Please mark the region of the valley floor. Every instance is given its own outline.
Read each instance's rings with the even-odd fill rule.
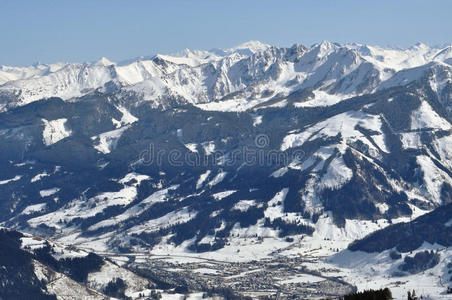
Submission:
[[[265,239],[260,243],[255,244],[242,240],[242,247],[236,238],[235,244],[219,251],[200,254],[172,250],[172,254],[164,254],[158,251],[154,252],[128,253],[119,254],[111,253],[100,253],[118,263],[133,269],[150,269],[167,282],[186,284],[189,289],[194,291],[207,290],[221,287],[230,288],[238,293],[256,298],[260,296],[269,296],[279,299],[295,297],[302,299],[334,299],[358,290],[390,288],[394,299],[406,299],[408,291],[416,290],[416,294],[430,297],[429,299],[451,299],[450,295],[445,294],[448,284],[446,265],[452,256],[452,249],[426,244],[415,252],[428,249],[441,252],[442,261],[436,267],[419,274],[401,277],[393,276],[402,260],[392,261],[388,251],[377,253],[352,252],[348,250],[337,251],[330,246],[335,243],[326,240],[318,244],[302,240],[288,245],[284,248],[279,248],[269,251],[273,245],[282,243],[271,239]],[[177,299],[177,294],[162,294],[165,299]]]
[[[387,223],[363,221],[348,222],[345,229],[334,227],[326,214],[316,224],[316,230],[313,236],[300,235],[289,241],[274,236],[262,238],[243,233],[229,238],[227,245],[223,248],[216,251],[200,253],[188,252],[187,247],[192,241],[188,240],[177,247],[163,240],[150,251],[138,248],[129,253],[117,253],[108,251],[102,238],[89,240],[73,239],[71,243],[82,249],[109,258],[118,264],[133,270],[139,269],[152,270],[153,274],[163,281],[171,283],[175,286],[187,286],[190,291],[205,291],[214,288],[229,288],[238,293],[256,298],[264,295],[282,299],[294,296],[303,299],[334,299],[358,290],[390,288],[394,299],[406,299],[408,291],[416,290],[417,295],[428,296],[432,299],[451,299],[450,295],[445,294],[451,276],[447,266],[452,260],[452,249],[426,243],[412,253],[404,253],[399,260],[392,260],[389,254],[391,249],[380,253],[350,252],[346,247],[354,240],[360,238],[377,229],[386,227]],[[405,256],[424,250],[439,251],[442,260],[437,266],[422,273],[406,276],[395,275]],[[183,299],[184,295],[168,294],[162,292],[163,299]],[[70,236],[66,236],[59,241],[68,244]],[[396,221],[410,221],[404,219]]]

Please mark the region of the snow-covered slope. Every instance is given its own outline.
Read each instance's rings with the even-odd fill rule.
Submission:
[[[321,107],[297,101],[289,102],[283,107],[261,107],[250,112],[234,113],[207,111],[189,105],[165,110],[154,109],[147,106],[127,109],[110,96],[99,96],[68,102],[59,100],[37,102],[20,109],[0,114],[0,120],[5,127],[0,135],[5,175],[0,178],[0,190],[8,197],[3,203],[2,219],[7,225],[56,236],[63,243],[73,243],[94,251],[114,251],[121,247],[141,252],[150,249],[157,251],[188,249],[194,252],[221,249],[237,235],[249,238],[271,237],[281,242],[288,236],[313,236],[318,241],[323,235],[349,237],[348,242],[380,228],[371,224],[372,219],[378,221],[381,226],[427,212],[447,202],[452,183],[450,139],[451,120],[447,113],[448,103],[438,101],[427,79],[421,86],[396,86],[371,94],[342,100],[330,99]],[[338,46],[326,44],[318,47],[315,51],[332,51]],[[259,63],[262,56],[256,55],[252,58]],[[16,197],[16,190],[21,190],[22,197]],[[368,229],[359,228],[363,223]]]
[[[124,298],[133,299],[139,298],[139,294],[146,294],[157,287],[153,281],[144,278],[125,268],[94,254],[78,249],[73,246],[68,246],[36,236],[0,228],[0,241],[2,245],[2,256],[0,278],[2,289],[0,293],[3,299],[90,299],[94,300]],[[116,279],[122,280],[122,291],[109,288]]]
[[[0,195],[0,220],[2,225],[49,237],[53,240],[98,254],[119,256],[125,262],[129,256],[172,255],[243,261],[286,255],[327,256],[346,248],[349,243],[393,224],[407,221],[435,210],[452,201],[452,72],[450,47],[432,48],[419,44],[407,49],[394,49],[352,44],[319,43],[309,47],[300,45],[284,48],[251,42],[228,50],[193,51],[138,59],[124,63],[114,63],[104,58],[92,64],[63,64],[50,70],[42,65],[24,69],[3,68],[10,78],[0,88],[0,101],[4,111],[0,113]],[[106,282],[105,273],[124,272],[107,263],[102,270],[88,278],[91,287],[97,289]],[[61,97],[42,101],[41,97]]]
[[[2,66],[0,70],[0,95],[9,99],[1,102],[3,109],[29,103],[43,98],[58,97],[66,100],[91,93],[96,90],[109,93],[113,91],[134,94],[142,101],[150,101],[154,107],[162,105],[167,108],[170,97],[180,103],[201,103],[222,101],[227,99],[232,110],[243,110],[261,103],[288,95],[301,89],[310,88],[343,98],[370,92],[379,87],[381,82],[386,81],[384,87],[390,86],[392,81],[403,84],[411,82],[421,76],[400,72],[407,69],[420,68],[415,74],[423,74],[432,62],[449,66],[452,56],[452,52],[449,46],[441,49],[419,44],[407,49],[391,49],[373,46],[353,44],[342,45],[329,42],[324,42],[308,47],[297,45],[287,48],[273,47],[254,40],[230,49],[223,50],[217,49],[206,51],[188,49],[176,54],[145,57],[119,64],[114,63],[105,58],[93,63],[87,64],[62,63],[50,65],[37,65],[30,67],[10,67]],[[397,72],[397,78],[392,78]]]
[[[5,83],[11,81],[34,78],[47,75],[47,74],[55,72],[64,67],[66,65],[63,63],[59,63],[55,64],[47,65],[37,64],[32,66],[26,67],[20,67],[0,66],[0,85]]]

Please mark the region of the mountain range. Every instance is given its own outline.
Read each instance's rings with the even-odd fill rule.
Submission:
[[[343,269],[350,265],[345,263],[357,251],[367,258],[368,268],[361,265],[363,273],[376,265],[366,253],[386,255],[390,264],[373,275],[382,277],[376,284],[390,284],[396,262],[388,258],[395,246],[402,253],[449,246],[450,239],[431,229],[408,248],[399,245],[411,236],[390,240],[406,228],[431,227],[414,225],[438,219],[427,217],[449,207],[452,197],[452,46],[430,47],[420,43],[405,49],[323,42],[308,47],[298,44],[285,48],[252,41],[230,49],[188,50],[176,54],[145,57],[114,63],[105,58],[93,63],[74,63],[38,64],[28,67],[0,67],[0,208],[0,225],[102,255],[114,253],[193,256],[221,260],[247,261],[264,259],[276,255],[310,255]],[[447,270],[437,267],[441,283],[449,280]],[[414,285],[417,274],[401,274]],[[452,258],[447,250],[442,255],[442,266]],[[440,227],[448,228],[449,222],[442,217]],[[436,282],[434,293],[442,291],[440,283]],[[360,274],[345,272],[344,278]],[[359,287],[364,283],[348,278]]]

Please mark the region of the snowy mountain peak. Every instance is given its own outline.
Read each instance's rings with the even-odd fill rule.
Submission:
[[[272,46],[256,41],[250,41],[232,48],[226,49],[212,49],[208,51],[204,50],[194,50],[186,48],[182,51],[176,53],[170,54],[157,54],[155,57],[180,65],[187,65],[191,67],[196,67],[200,65],[213,62],[218,61],[228,56],[234,55],[238,54],[244,56],[250,56],[256,53],[264,51]]]
[[[225,56],[230,55],[236,53],[247,56],[250,56],[256,53],[265,51],[266,50],[272,46],[269,45],[256,40],[253,40],[246,42],[231,48],[227,49],[213,49],[209,51],[220,56]]]
[[[97,66],[106,66],[104,67],[108,66],[117,64],[111,61],[105,57],[103,57],[97,61],[92,65]]]
[[[332,43],[328,41],[323,41],[320,43],[314,44],[309,50],[316,54],[316,56],[320,59],[325,57],[329,55],[333,52],[340,48],[337,44]]]
[[[232,48],[228,49],[230,53],[231,52],[235,52],[238,50],[248,50],[252,53],[261,52],[271,47],[270,45],[266,44],[256,40],[252,40],[247,42],[246,42]]]
[[[90,64],[63,63],[25,67],[0,67],[0,98],[0,109],[4,110],[44,98],[57,97],[64,99],[83,96],[94,91],[108,90],[113,84],[117,92],[137,95],[136,101],[150,101],[153,107],[167,107],[168,98],[175,97],[178,103],[209,104],[210,108],[223,98],[234,95],[229,104],[237,110],[249,109],[258,104],[269,100],[271,96],[285,97],[298,90],[308,88],[314,89],[332,96],[339,94],[341,99],[377,90],[382,82],[387,81],[398,72],[426,65],[433,61],[451,65],[452,55],[451,46],[440,49],[429,47],[423,44],[417,44],[409,48],[399,50],[359,44],[340,44],[324,41],[307,48],[301,45],[295,45],[289,48],[275,47],[256,41],[250,41],[229,49],[197,50],[186,49],[178,53],[169,55],[161,54],[151,57],[145,57],[117,64],[105,58]],[[394,78],[405,85],[423,77],[406,72]],[[219,104],[218,109],[224,109],[224,104]]]
[[[161,59],[180,65],[187,65],[191,67],[196,67],[203,64],[213,62],[221,59],[223,57],[208,51],[200,50],[196,50],[186,49],[174,54],[166,55],[162,54],[158,54],[154,57]]]
[[[449,46],[437,52],[433,58],[433,60],[437,61],[441,61],[449,64],[452,65],[452,46]]]
[[[320,47],[322,49],[333,49],[338,47],[338,44],[325,40],[319,43],[313,45],[315,46],[312,47]]]
[[[409,47],[413,49],[424,50],[430,50],[430,47],[427,45],[421,42],[417,42],[411,47]]]

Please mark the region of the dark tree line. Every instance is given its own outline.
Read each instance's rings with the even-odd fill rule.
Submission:
[[[388,300],[392,299],[392,295],[391,291],[387,288],[383,289],[375,290],[368,290],[361,292],[357,292],[343,297],[342,300]]]

